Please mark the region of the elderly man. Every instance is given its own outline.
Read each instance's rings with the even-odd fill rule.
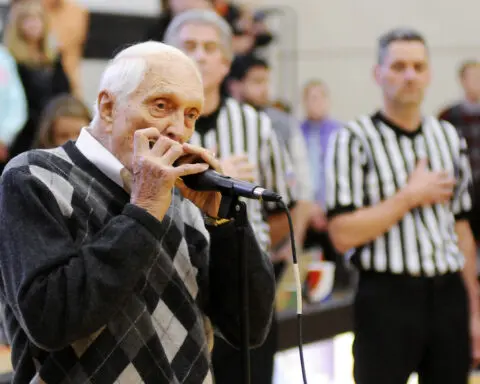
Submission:
[[[151,42],[132,46],[119,53],[105,70],[101,81],[95,116],[90,126],[82,131],[78,141],[49,151],[30,151],[12,160],[3,172],[0,189],[0,264],[2,275],[0,287],[7,331],[13,350],[14,383],[42,382],[109,383],[211,383],[208,318],[230,344],[239,345],[238,283],[234,224],[216,218],[221,196],[215,192],[195,192],[184,185],[181,176],[202,172],[209,166],[220,171],[218,161],[207,150],[187,144],[203,107],[203,90],[201,78],[193,62],[176,48]],[[269,325],[274,297],[273,270],[249,229],[247,236],[249,272],[251,345],[262,344]],[[190,154],[200,157],[206,163],[172,165],[181,157]]]
[[[192,137],[191,142],[205,147],[217,153],[225,173],[229,176],[257,183],[275,191],[283,196],[286,204],[293,205],[293,187],[295,178],[287,152],[282,150],[267,115],[256,111],[250,106],[239,102],[229,97],[222,97],[221,85],[230,68],[233,56],[232,41],[232,31],[226,21],[213,11],[203,10],[190,10],[180,14],[173,19],[165,35],[165,42],[181,49],[194,59],[202,75],[205,98],[205,107],[202,115],[197,124],[197,129]],[[248,214],[260,244],[265,250],[269,250],[270,244],[274,247],[282,240],[289,235],[286,215],[274,205],[261,204],[258,200],[250,200],[247,204]],[[234,384],[242,379],[241,352],[217,337],[212,360],[217,384]],[[269,335],[263,346],[252,351],[251,380],[253,384],[257,383],[264,384],[272,382],[273,360],[276,349],[276,323],[274,319]],[[275,263],[275,271],[278,276],[282,263]]]

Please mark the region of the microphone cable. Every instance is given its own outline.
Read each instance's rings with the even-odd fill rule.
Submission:
[[[289,225],[289,229],[291,241],[293,268],[294,273],[296,290],[297,316],[298,345],[299,349],[299,354],[301,366],[303,381],[304,384],[307,384],[307,380],[304,360],[303,349],[303,340],[302,317],[302,287],[296,251],[293,223],[290,212],[283,200],[280,200],[277,202],[285,212],[287,216]]]

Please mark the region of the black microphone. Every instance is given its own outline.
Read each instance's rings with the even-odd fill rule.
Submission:
[[[276,202],[281,201],[282,197],[278,194],[254,184],[229,177],[221,174],[211,169],[208,169],[201,173],[184,176],[180,177],[188,188],[198,191],[219,191],[222,195],[233,196],[238,196],[253,199]]]

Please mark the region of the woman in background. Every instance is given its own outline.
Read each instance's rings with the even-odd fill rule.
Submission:
[[[89,110],[80,100],[73,96],[68,94],[62,94],[51,100],[44,110],[40,122],[37,136],[34,145],[35,148],[46,149],[59,146],[70,140],[76,140],[82,128],[88,125],[91,120],[91,115]]]
[[[23,129],[9,149],[10,158],[31,148],[36,135],[41,113],[48,102],[55,96],[61,93],[70,93],[70,84],[62,66],[61,57],[57,52],[53,45],[45,11],[39,1],[24,0],[15,3],[11,9],[4,35],[4,44],[16,61],[19,75],[26,95],[28,107],[28,119]]]
[[[59,49],[62,55],[62,63],[71,85],[72,92],[77,98],[82,98],[81,80],[80,73],[80,66],[88,33],[89,21],[89,14],[85,7],[72,0],[43,0],[43,4],[46,11],[51,29],[59,45]]]

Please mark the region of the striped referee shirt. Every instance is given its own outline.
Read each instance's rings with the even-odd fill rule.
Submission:
[[[192,144],[204,147],[216,153],[221,160],[231,156],[247,154],[250,162],[256,166],[255,173],[255,182],[262,187],[275,191],[281,195],[286,205],[291,205],[294,200],[295,177],[289,156],[286,151],[282,151],[271,125],[271,121],[265,113],[256,111],[253,107],[239,102],[231,98],[224,98],[219,109],[210,115],[202,117],[197,121],[195,132],[190,140]],[[262,204],[259,200],[245,199],[247,206],[247,214],[261,246],[267,252],[270,248],[270,238],[269,227],[266,221],[266,214],[278,211],[276,203],[268,203]]]
[[[378,113],[371,117],[365,116],[351,122],[334,134],[330,143],[327,158],[327,208],[329,217],[368,206],[372,206],[391,197],[405,186],[418,161],[423,158],[427,158],[429,169],[433,171],[446,170],[456,177],[457,183],[451,203],[419,207],[410,211],[386,233],[373,241],[354,250],[352,262],[360,269],[418,276],[432,276],[460,270],[464,263],[464,258],[458,246],[455,230],[455,221],[464,218],[471,209],[472,203],[469,191],[471,180],[471,173],[466,151],[466,141],[460,138],[455,128],[447,122],[431,117],[424,118],[420,127],[414,132],[406,132]]]

